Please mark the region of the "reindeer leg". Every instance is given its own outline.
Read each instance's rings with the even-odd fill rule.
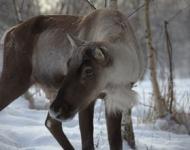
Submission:
[[[27,90],[31,85],[31,79],[32,67],[31,60],[32,54],[28,53],[28,51],[32,51],[28,45],[26,44],[20,44],[23,46],[21,47],[19,42],[15,40],[17,35],[12,36],[12,34],[8,33],[5,39],[4,46],[4,55],[3,68],[0,80],[0,111],[3,109],[14,100],[27,91]]]
[[[0,80],[0,111],[2,110],[13,101],[20,96],[25,93],[30,86],[30,84],[20,85],[14,82],[9,81],[5,82],[7,81],[1,82]]]
[[[106,121],[107,125],[108,137],[110,148],[110,150],[122,150],[122,142],[121,129],[121,125],[122,113],[112,114],[111,114],[106,111]]]
[[[62,147],[65,150],[74,150],[73,146],[71,144],[64,133],[62,129],[62,123],[52,118],[49,114],[50,113],[48,113],[45,123],[45,125],[57,141]]]
[[[86,109],[82,110],[79,114],[79,122],[81,135],[82,145],[82,150],[94,150],[93,132],[93,122],[94,110],[94,106],[95,102],[92,102]]]
[[[16,64],[17,62],[5,60],[7,59],[5,56],[4,65],[2,73],[0,80],[0,111],[6,107],[8,105],[14,100],[26,92],[31,85],[31,79],[30,81],[31,73],[31,66],[25,62],[22,63],[26,63],[24,65],[18,64]],[[14,56],[13,57],[14,59]]]

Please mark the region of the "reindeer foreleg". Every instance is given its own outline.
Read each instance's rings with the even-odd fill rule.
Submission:
[[[49,114],[50,113],[48,113],[45,123],[45,125],[54,137],[59,144],[61,145],[64,150],[74,150],[74,147],[73,147],[64,133],[62,129],[62,123],[52,118]]]
[[[108,137],[110,148],[110,150],[122,150],[122,142],[121,129],[121,125],[122,113],[119,113],[119,112],[115,114],[109,113],[106,110],[106,121],[107,125]]]
[[[92,102],[88,107],[79,113],[79,120],[81,136],[82,144],[82,150],[94,150],[93,132],[93,123],[94,107],[94,103],[96,102]]]

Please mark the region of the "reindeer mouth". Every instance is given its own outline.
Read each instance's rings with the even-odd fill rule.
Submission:
[[[58,112],[52,111],[52,109],[49,109],[49,113],[52,118],[60,122],[63,122],[73,119],[74,115],[75,116],[77,112],[77,110],[69,111],[65,112],[60,108]]]
[[[69,120],[73,119],[77,112],[73,112],[66,115],[60,114],[55,118],[61,122],[69,121]]]

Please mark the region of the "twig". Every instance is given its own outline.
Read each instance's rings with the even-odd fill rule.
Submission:
[[[186,9],[190,7],[190,4],[185,7],[186,8],[181,9],[177,12],[171,17],[166,21],[169,23],[172,21],[178,16]]]
[[[134,15],[135,14],[141,9],[145,7],[145,3],[143,4],[137,8],[127,16],[128,18]]]
[[[145,3],[144,3],[141,5],[133,11],[130,13],[129,12],[128,18],[132,16],[142,9],[143,8],[145,7]],[[151,0],[150,3],[154,1],[152,0]]]
[[[13,0],[14,10],[15,8],[16,18],[18,23],[21,23],[23,20],[21,13],[21,11],[20,11],[16,0]]]
[[[19,9],[20,14],[22,14],[23,9],[25,0],[22,0],[21,5]]]
[[[169,81],[168,86],[168,96],[169,108],[169,112],[172,113],[173,104],[174,98],[174,94],[173,87],[174,89],[173,76],[173,50],[169,34],[168,29],[168,22],[166,21],[165,20],[164,25],[165,30],[166,42],[168,55],[169,63],[169,79],[168,83]]]
[[[88,0],[85,1],[90,5],[92,9],[96,10],[96,7]]]
[[[155,107],[150,105],[149,105],[139,102],[139,104],[144,105],[142,106],[149,107],[150,108],[155,109]]]

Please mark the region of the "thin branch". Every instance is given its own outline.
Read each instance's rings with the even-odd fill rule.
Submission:
[[[22,14],[23,9],[25,0],[22,0],[21,5],[19,9],[20,14]]]
[[[150,105],[139,102],[139,104],[144,105],[142,106],[148,107],[152,109],[155,109],[155,107]]]
[[[88,0],[85,1],[89,4],[92,9],[96,10],[96,7]]]
[[[169,34],[168,29],[168,23],[166,20],[164,23],[165,32],[166,40],[167,50],[169,62],[169,79],[168,83],[169,81],[168,86],[168,96],[169,108],[169,112],[172,113],[173,104],[174,100],[174,92],[173,88],[174,90],[173,74],[173,50],[172,45]]]
[[[133,11],[130,13],[129,12],[128,18],[132,16],[142,9],[143,8],[145,7],[145,3],[144,3],[141,5]],[[150,3],[154,1],[152,0],[151,0]]]
[[[138,12],[140,10],[145,7],[145,3],[143,4],[137,8],[127,16],[128,18],[132,16]]]
[[[172,21],[178,16],[185,10],[190,7],[190,4],[185,7],[186,8],[181,9],[177,12],[171,17],[167,20],[168,23]]]
[[[21,23],[23,20],[21,13],[21,11],[20,11],[16,0],[13,0],[14,10],[15,8],[16,18],[18,23]]]

